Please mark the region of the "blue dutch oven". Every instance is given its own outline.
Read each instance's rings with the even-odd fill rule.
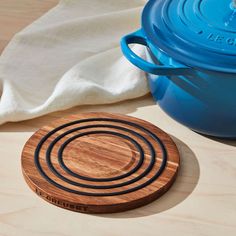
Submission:
[[[236,6],[235,1],[228,0],[150,0],[145,7],[142,16],[142,28],[138,31],[124,37],[121,41],[122,50],[127,59],[142,70],[146,72],[149,80],[150,88],[154,98],[165,112],[179,122],[195,131],[212,136],[228,138],[236,138]],[[146,52],[147,56],[146,60],[139,57],[129,48],[130,44],[140,44],[147,47]]]

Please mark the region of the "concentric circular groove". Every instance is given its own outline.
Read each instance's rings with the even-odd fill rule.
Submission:
[[[175,179],[179,164],[179,156],[176,147],[171,139],[165,133],[149,123],[130,117],[105,113],[88,113],[69,118],[57,121],[54,125],[44,127],[31,137],[25,146],[22,156],[22,160],[23,172],[27,182],[34,191],[46,200],[56,205],[69,209],[84,212],[92,212],[96,213],[113,212],[133,208],[153,200],[165,192],[171,185]],[[97,171],[105,165],[107,171],[111,168],[117,168],[116,162],[128,158],[133,148],[135,153],[135,165],[125,170],[120,170],[120,174],[114,176],[107,173],[107,177],[96,178],[83,175],[74,171],[75,160],[85,168],[90,168],[89,162],[86,157],[93,155],[94,166],[98,166],[93,171]],[[68,167],[64,161],[65,153],[72,141],[79,145],[70,146],[70,148],[76,149],[69,155],[77,155],[76,159],[68,159],[72,162]],[[118,150],[122,147],[122,140],[133,145],[128,146],[131,150],[124,149],[122,153]],[[116,146],[112,143],[113,138],[121,140]],[[103,136],[108,137],[104,142],[98,142]],[[93,138],[89,145],[82,139],[89,140]],[[96,147],[97,141],[102,147]],[[81,147],[89,147],[86,151]],[[107,148],[112,147],[108,154]],[[173,156],[168,155],[174,151]],[[98,151],[99,155],[95,156]],[[92,150],[88,149],[92,146]],[[80,157],[83,157],[82,162]]]
[[[84,180],[96,182],[113,181],[128,177],[129,176],[134,173],[142,166],[144,159],[144,152],[142,148],[139,143],[138,143],[133,139],[126,135],[120,134],[115,132],[107,131],[94,131],[90,132],[86,132],[75,136],[69,139],[64,143],[61,146],[58,152],[58,156],[60,165],[66,172],[73,176]],[[122,175],[113,177],[114,178],[93,178],[80,175],[72,171],[68,168],[64,162],[63,157],[63,152],[64,150],[70,142],[85,135],[94,134],[100,134],[98,133],[107,134],[108,134],[120,137],[128,140],[133,143],[139,152],[140,154],[140,158],[138,164],[132,169],[128,172]],[[57,141],[55,139],[54,141],[49,147],[47,156],[49,163],[50,161],[50,152]],[[59,139],[63,137],[64,137],[65,134],[62,135],[58,137]],[[119,127],[113,126],[109,126],[114,128],[119,129]],[[93,128],[95,126],[89,126],[89,128]],[[100,126],[103,127],[109,127],[107,126]],[[99,126],[95,125],[97,126],[95,127],[101,127]],[[81,128],[85,128],[87,127],[83,127]]]
[[[61,146],[58,153],[59,158],[59,162],[62,168],[67,172],[73,176],[85,180],[97,182],[110,181],[118,180],[129,176],[130,175],[134,173],[140,168],[143,163],[144,157],[144,152],[141,146],[133,139],[126,135],[123,135],[118,133],[106,131],[98,131],[98,133],[103,133],[116,135],[126,139],[132,142],[136,147],[140,154],[140,159],[137,166],[133,169],[127,173],[120,176],[118,176],[111,178],[91,178],[79,175],[75,173],[65,166],[64,162],[62,156],[63,156],[63,152],[65,148],[70,142],[76,138],[76,136],[75,136],[71,138],[62,145]],[[50,152],[55,144],[57,142],[62,138],[69,133],[80,130],[91,128],[111,128],[129,131],[132,133],[136,133],[132,131],[121,127],[120,127],[108,125],[91,125],[89,126],[85,126],[77,128],[74,129],[59,136],[54,140],[49,147],[48,152]],[[82,135],[77,137],[81,137],[85,134],[80,134]],[[147,142],[148,142],[145,138],[143,139]],[[50,155],[50,153],[47,154]],[[92,132],[95,133],[97,132]]]

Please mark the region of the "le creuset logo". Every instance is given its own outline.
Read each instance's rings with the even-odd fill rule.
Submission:
[[[78,205],[71,204],[57,199],[48,195],[37,188],[36,187],[35,191],[37,195],[49,202],[51,202],[51,203],[60,207],[66,208],[71,210],[78,211],[86,212],[87,211],[87,207]]]
[[[208,40],[213,41],[220,44],[225,43],[231,46],[236,46],[236,38],[232,38],[221,36],[223,35],[218,35],[211,33],[210,35],[209,33]]]

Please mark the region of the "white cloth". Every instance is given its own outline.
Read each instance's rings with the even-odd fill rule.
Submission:
[[[88,104],[106,104],[142,96],[148,93],[148,86],[144,74],[128,62],[122,55],[119,45],[120,38],[126,34],[132,32],[140,27],[140,21],[141,11],[147,0],[62,0],[57,6],[15,36],[0,57],[0,124],[9,121],[18,121],[32,118],[59,110],[63,110],[77,105]],[[136,50],[141,56],[143,51],[140,46]]]

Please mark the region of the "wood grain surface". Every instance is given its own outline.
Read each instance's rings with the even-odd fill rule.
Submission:
[[[152,98],[150,96],[142,98],[110,105],[77,107],[63,112],[57,112],[39,118],[17,123],[10,123],[0,126],[0,236],[72,236],[79,234],[86,236],[123,236],[128,234],[138,236],[155,236],[159,235],[172,236],[220,236],[224,235],[231,236],[236,236],[236,141],[221,140],[208,138],[195,133],[172,120],[153,102]],[[93,112],[91,111],[103,112],[102,111],[119,113],[131,115],[149,121],[171,135],[177,145],[181,155],[181,167],[176,181],[170,190],[162,197],[152,203],[137,209],[122,213],[99,215],[79,214],[46,204],[29,189],[22,176],[20,155],[25,142],[41,127],[62,117],[82,112]],[[29,25],[34,17],[33,10],[30,5],[23,7],[24,3],[40,4],[47,11],[50,7],[52,0],[0,0],[1,21],[0,38],[3,39],[5,30],[9,31],[11,35],[17,32],[17,20],[22,10],[25,11],[24,18],[29,20],[24,23]],[[10,36],[4,40],[0,40],[1,49],[10,41]],[[12,20],[8,21],[10,15]]]
[[[51,8],[57,4],[59,0],[0,0],[0,54],[14,35],[15,34],[38,18]]]
[[[90,113],[78,114],[60,119],[42,128],[33,135],[27,142],[22,153],[22,170],[27,183],[35,193],[47,201],[57,206],[70,210],[87,213],[111,213],[125,211],[145,205],[155,200],[166,192],[174,182],[176,178],[180,160],[179,153],[175,144],[167,134],[152,124],[136,118],[117,114],[96,112],[98,113]]]

